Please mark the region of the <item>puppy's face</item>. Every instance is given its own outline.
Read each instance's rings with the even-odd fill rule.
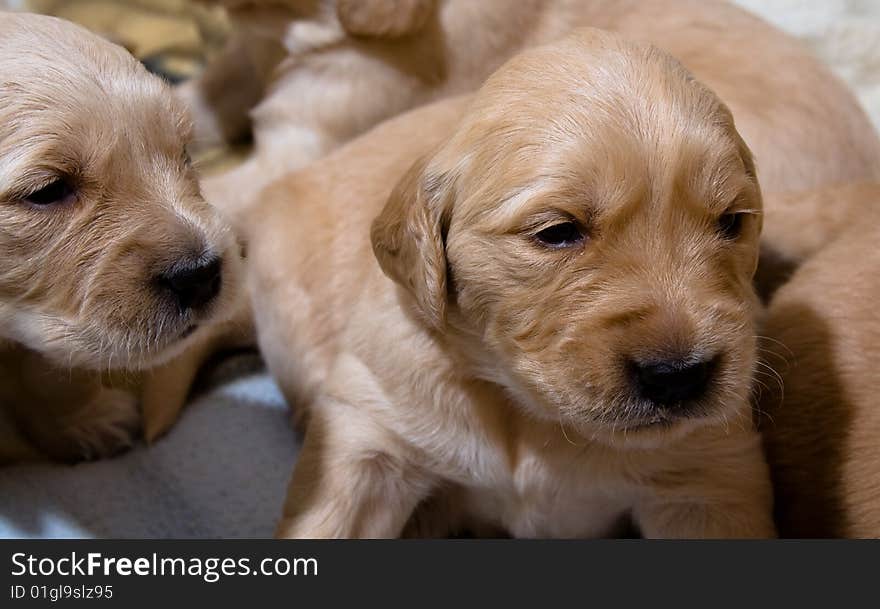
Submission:
[[[26,15],[0,16],[0,262],[0,333],[65,364],[93,367],[141,367],[172,356],[201,325],[225,313],[236,291],[238,258],[234,239],[199,195],[197,181],[184,152],[189,124],[162,82],[150,76],[127,53],[71,24],[51,18]]]
[[[560,48],[536,52],[515,61],[493,78],[478,96],[464,125],[443,149],[400,186],[385,211],[405,220],[377,219],[373,239],[383,268],[405,285],[413,286],[422,312],[435,327],[470,344],[476,374],[504,386],[531,415],[559,421],[592,436],[653,438],[744,413],[754,362],[754,295],[750,280],[756,264],[761,202],[750,157],[726,109],[674,61],[655,51],[602,39],[572,40]],[[393,267],[405,252],[406,232],[419,233],[419,256],[405,268]],[[417,213],[394,198],[402,195],[425,211]],[[394,226],[407,228],[382,246],[382,234],[393,234]],[[433,267],[419,277],[419,260]],[[425,252],[427,247],[439,247],[441,254]]]

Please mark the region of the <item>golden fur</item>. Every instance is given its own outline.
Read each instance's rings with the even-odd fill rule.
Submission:
[[[139,378],[118,372],[157,369],[150,375],[163,385],[193,374],[176,363],[170,368],[161,367],[198,341],[209,340],[198,328],[229,315],[238,291],[238,247],[228,229],[202,197],[184,151],[191,130],[185,110],[162,81],[148,74],[127,52],[74,25],[52,17],[1,13],[0,18],[0,286],[0,321],[3,417],[0,426],[0,462],[38,453],[69,459],[105,455],[128,444],[137,416]],[[221,258],[220,294],[203,307],[181,308],[158,281],[178,267],[196,264],[204,257]],[[179,396],[152,390],[155,401],[182,401],[189,382]]]
[[[721,97],[737,117],[739,131],[755,154],[762,182],[769,191],[803,190],[822,185],[880,178],[880,145],[869,121],[849,91],[797,42],[749,13],[719,0],[316,0],[212,0],[227,7],[237,31],[226,52],[209,67],[203,79],[186,85],[180,92],[196,112],[196,141],[210,142],[240,136],[252,126],[256,150],[255,158],[227,176],[205,181],[207,198],[225,206],[244,203],[272,178],[302,166],[385,119],[426,102],[476,89],[502,62],[526,47],[556,40],[575,27],[589,25],[650,42],[671,53]]]
[[[789,244],[792,250],[808,254],[818,250],[776,294],[769,307],[764,333],[762,384],[760,406],[765,416],[761,424],[774,479],[777,521],[782,535],[796,537],[880,537],[880,410],[877,406],[877,395],[880,390],[880,318],[876,312],[880,295],[880,184],[861,184],[787,196],[788,200],[800,199],[805,208],[822,210],[822,226],[832,227],[824,233],[808,223],[799,223],[804,240]]]
[[[308,168],[272,185],[242,221],[246,227],[257,328],[264,355],[292,404],[310,409],[307,431],[278,533],[289,537],[391,537],[403,534],[442,534],[485,526],[528,538],[613,535],[628,518],[648,537],[773,536],[769,477],[750,414],[749,399],[755,356],[754,318],[758,304],[750,282],[757,262],[761,199],[751,158],[724,104],[665,53],[595,30],[585,30],[557,44],[523,53],[494,75],[475,97],[442,102],[388,122]],[[626,370],[628,359],[718,357],[710,392],[685,415],[653,408],[635,394]],[[550,225],[574,222],[587,237],[558,249],[540,245],[538,234]],[[725,236],[721,225],[735,218],[739,231]]]

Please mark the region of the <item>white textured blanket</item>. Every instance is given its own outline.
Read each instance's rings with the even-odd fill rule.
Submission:
[[[264,374],[242,376],[198,397],[183,414],[179,424],[152,448],[141,447],[114,459],[71,466],[45,464],[0,468],[0,537],[108,537],[139,538],[226,537],[247,538],[271,536],[278,517],[298,444],[290,425],[287,408],[274,383]]]

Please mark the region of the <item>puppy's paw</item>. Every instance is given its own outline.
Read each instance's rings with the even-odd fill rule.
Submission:
[[[141,421],[137,397],[131,393],[120,389],[102,388],[88,401],[84,403],[73,412],[66,421],[62,434],[64,441],[64,454],[59,456],[69,461],[91,460],[112,456],[128,450],[132,446]]]

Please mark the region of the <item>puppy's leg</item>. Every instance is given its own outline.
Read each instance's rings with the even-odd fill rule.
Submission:
[[[17,423],[9,409],[5,407],[0,407],[0,466],[26,461],[40,460],[41,456],[34,446],[24,438]]]
[[[699,457],[695,455],[675,471],[670,470],[657,477],[653,490],[634,510],[633,516],[643,536],[647,538],[680,538],[693,539],[716,538],[776,538],[776,531],[772,516],[772,492],[768,469],[755,433],[752,439],[730,447],[730,451],[717,452],[708,447]]]
[[[405,525],[416,507],[429,493],[432,487],[430,479],[413,465],[407,450],[393,434],[381,428],[359,411],[358,407],[325,398],[312,413],[304,444],[295,467],[281,521],[276,532],[277,537],[294,538],[388,538],[401,536]]]
[[[673,539],[716,539],[747,538],[764,539],[777,537],[776,530],[768,507],[758,503],[745,501],[720,503],[687,502],[651,502],[640,509],[636,518],[642,535],[646,538]]]
[[[52,456],[60,460],[71,461],[96,459],[112,456],[131,448],[136,434],[140,426],[141,420],[136,392],[125,389],[96,386],[89,398],[78,403],[69,401],[64,411],[58,414],[58,429],[57,436],[51,428],[49,434],[45,434],[47,446],[55,447]],[[88,382],[86,386],[95,386]]]
[[[106,386],[99,373],[75,369],[61,369],[39,354],[18,347],[0,355],[0,373],[2,377],[2,399],[11,419],[27,441],[41,453],[60,460],[69,461],[98,458],[115,454],[131,446],[140,421],[136,393],[125,386],[113,387]]]
[[[193,383],[201,367],[215,350],[211,336],[198,341],[181,354],[163,365],[143,372],[142,376],[141,399],[143,418],[143,435],[146,442],[152,443],[165,434],[177,420],[190,395]]]
[[[211,325],[201,336],[181,354],[164,364],[144,372],[141,378],[141,407],[143,415],[143,437],[149,444],[162,436],[176,421],[190,395],[193,383],[199,371],[212,355],[225,350],[242,349],[256,346],[256,341],[249,302],[245,299],[239,307],[236,314],[231,320]]]

